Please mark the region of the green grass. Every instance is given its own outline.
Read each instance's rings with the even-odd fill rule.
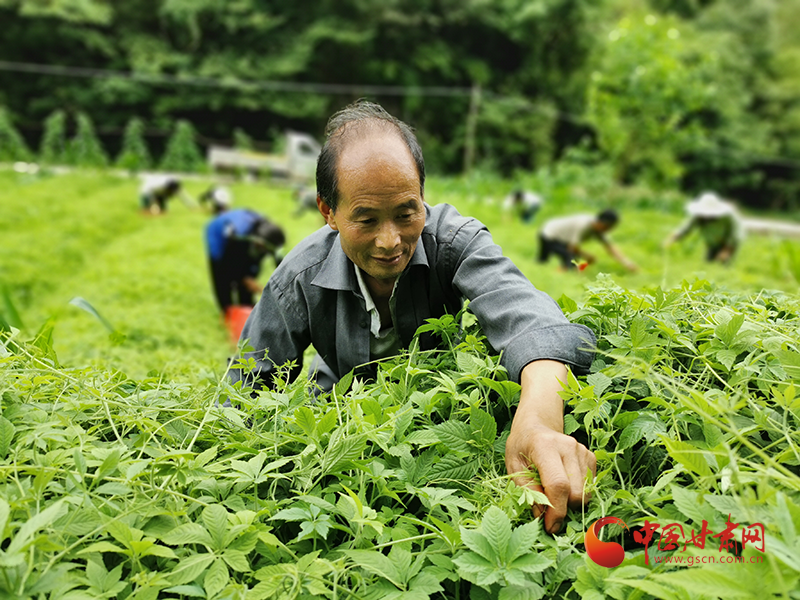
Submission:
[[[214,301],[206,264],[203,229],[211,216],[173,200],[168,215],[150,218],[138,213],[138,179],[91,171],[33,177],[0,170],[0,251],[2,258],[0,277],[23,320],[23,331],[31,337],[48,318],[54,319],[55,348],[62,363],[76,366],[100,361],[138,378],[151,372],[192,378],[199,369],[221,371],[231,350]],[[667,288],[698,276],[736,290],[757,291],[764,288],[797,292],[798,284],[791,273],[793,257],[800,256],[800,243],[749,237],[732,267],[705,264],[701,242],[696,237],[665,252],[659,244],[683,220],[679,210],[624,208],[622,221],[611,237],[641,267],[639,274],[628,274],[595,243],[586,246],[600,261],[583,272],[561,272],[555,260],[546,265],[537,264],[537,229],[548,217],[578,211],[594,212],[604,204],[602,200],[576,200],[586,196],[581,187],[555,187],[534,223],[527,225],[512,220],[497,209],[506,191],[502,182],[490,179],[460,180],[430,178],[425,197],[432,204],[448,202],[485,223],[505,252],[536,286],[558,299],[563,293],[580,301],[588,284],[600,273],[610,273],[621,286],[635,290],[658,285]],[[237,206],[258,209],[286,228],[289,248],[323,224],[318,214],[307,213],[293,219],[294,204],[290,188],[262,183],[237,183],[232,186]],[[122,342],[112,340],[107,330],[89,314],[68,303],[76,295],[84,298],[126,338]],[[196,198],[210,183],[210,179],[187,180],[188,193]],[[273,267],[268,259],[261,276],[265,282]]]

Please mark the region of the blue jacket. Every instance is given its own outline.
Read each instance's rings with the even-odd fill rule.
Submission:
[[[254,230],[257,224],[265,218],[250,209],[237,209],[224,212],[210,222],[206,228],[206,241],[209,258],[213,261],[221,260],[231,239],[244,237],[250,235]]]

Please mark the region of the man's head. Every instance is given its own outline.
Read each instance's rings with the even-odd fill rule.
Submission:
[[[330,117],[325,130],[326,139],[317,161],[316,182],[318,195],[335,213],[340,197],[338,167],[339,158],[344,148],[353,142],[380,133],[393,133],[401,138],[407,147],[413,158],[419,180],[420,196],[424,198],[425,168],[423,154],[417,139],[411,127],[391,115],[376,103],[360,100],[347,106]]]
[[[595,219],[594,229],[602,233],[610,230],[616,226],[619,220],[619,215],[614,209],[605,209],[598,214]]]
[[[181,183],[179,179],[175,178],[171,178],[167,180],[164,188],[167,194],[172,195],[180,191],[181,187]]]
[[[285,235],[282,229],[278,225],[265,220],[258,223],[251,237],[253,252],[261,257],[269,252],[274,252],[285,244]]]
[[[425,212],[423,196],[424,166],[421,150],[409,127],[392,117],[376,104],[359,102],[334,115],[328,125],[328,139],[318,162],[317,174],[318,206],[330,227],[339,232],[340,242],[348,258],[367,275],[367,282],[373,292],[386,290],[402,272],[413,255],[425,223]]]

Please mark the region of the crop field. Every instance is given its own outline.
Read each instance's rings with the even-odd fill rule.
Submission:
[[[228,359],[235,356],[212,296],[202,237],[209,214],[173,201],[167,215],[147,218],[138,212],[137,180],[109,173],[81,172],[37,176],[0,172],[0,598],[41,600],[197,598],[212,600],[286,598],[465,599],[625,599],[800,598],[800,243],[749,236],[732,266],[707,265],[696,237],[664,251],[660,243],[682,221],[681,206],[658,197],[600,196],[580,186],[553,184],[545,190],[547,202],[531,226],[515,222],[496,208],[510,186],[500,181],[431,179],[425,193],[429,203],[448,202],[486,223],[498,243],[535,285],[556,298],[569,318],[595,330],[599,347],[591,374],[564,382],[565,428],[598,456],[598,473],[585,509],[571,512],[560,535],[545,534],[529,509],[534,493],[515,486],[504,472],[503,449],[520,390],[489,351],[474,318],[443,318],[428,325],[443,340],[442,351],[423,352],[414,347],[381,364],[375,382],[345,377],[331,393],[314,398],[304,377],[255,394],[226,382]],[[603,208],[613,200],[623,218],[611,237],[641,270],[627,274],[598,247],[587,247],[600,261],[579,273],[536,263],[536,227],[552,215]],[[318,213],[297,216],[289,187],[239,183],[232,186],[236,205],[260,210],[285,227],[290,247],[323,224]],[[587,529],[604,516],[618,519],[603,528],[601,538],[625,549],[623,563],[610,569],[586,553]],[[211,183],[209,179],[189,179],[185,186],[195,198]]]

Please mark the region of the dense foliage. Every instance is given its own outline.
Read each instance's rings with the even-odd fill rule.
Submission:
[[[429,180],[425,196],[432,202],[448,201],[485,222],[502,248],[538,287],[559,298],[566,315],[598,332],[599,350],[590,375],[565,382],[566,428],[599,456],[599,473],[587,509],[571,513],[563,532],[554,538],[542,532],[527,507],[534,495],[511,484],[503,468],[503,444],[519,393],[468,315],[464,331],[449,317],[428,324],[444,341],[440,352],[411,351],[381,364],[377,381],[343,381],[332,395],[314,396],[304,378],[255,395],[229,385],[223,375],[230,356],[209,283],[201,232],[210,215],[179,203],[156,219],[137,213],[137,179],[100,171],[0,173],[0,253],[4,257],[0,295],[0,597],[43,600],[193,598],[587,598],[795,598],[800,579],[800,439],[798,435],[800,362],[799,244],[749,236],[732,267],[703,265],[698,244],[662,251],[661,241],[681,220],[680,211],[668,211],[669,195],[615,187],[605,166],[586,167],[577,156],[550,171],[527,175],[514,183],[547,191],[547,201],[537,219],[614,203],[624,213],[616,241],[643,267],[637,275],[623,273],[606,255],[584,272],[567,273],[534,262],[535,226],[509,220],[497,207],[512,183],[489,177]],[[729,519],[741,528],[760,522],[766,527],[765,554],[748,545],[743,557],[764,557],[764,563],[701,564],[698,559],[728,556],[711,537],[705,549],[659,552],[657,534],[647,552],[626,535],[627,562],[611,571],[588,560],[583,544],[586,527],[605,514],[617,516],[634,528],[646,521],[698,531],[704,521],[718,535]],[[321,225],[318,214],[293,215],[292,188],[233,183],[235,204],[259,209],[286,228],[290,247]],[[698,558],[693,568],[655,561],[664,555]],[[185,181],[188,194],[200,194],[212,181],[198,178]],[[597,270],[619,274],[594,280]],[[706,279],[688,277],[702,268]]]
[[[330,112],[361,95],[375,97],[418,129],[431,169],[440,173],[457,171],[471,163],[503,173],[543,166],[580,142],[612,165],[622,180],[646,180],[695,192],[711,187],[760,207],[796,206],[800,152],[800,29],[798,0],[559,0],[486,2],[482,0],[431,2],[416,0],[321,2],[142,0],[112,3],[97,0],[0,0],[0,20],[4,25],[0,53],[6,61],[133,72],[134,78],[72,72],[59,75],[0,70],[0,105],[7,105],[15,123],[34,147],[40,139],[43,119],[56,109],[91,113],[110,155],[118,156],[123,128],[133,115],[146,120],[152,155],[160,159],[168,132],[179,118],[192,122],[204,140],[233,140],[236,127],[260,142],[270,141],[286,127],[319,135]]]
[[[800,348],[800,305],[797,298],[768,293],[752,297],[726,293],[703,281],[636,294],[601,279],[581,308],[565,296],[560,302],[572,320],[588,323],[599,335],[599,351],[590,376],[565,382],[566,428],[597,453],[600,467],[587,510],[572,513],[563,535],[546,536],[527,508],[535,495],[513,485],[504,473],[502,454],[518,393],[468,318],[465,332],[451,316],[426,325],[445,341],[443,352],[410,351],[381,364],[374,383],[345,377],[332,393],[315,397],[304,379],[254,394],[211,376],[192,386],[155,378],[133,380],[116,370],[62,367],[53,350],[47,326],[29,343],[5,325],[0,350],[0,441],[2,554],[0,587],[7,598],[324,598],[627,598],[796,597],[800,576]],[[678,522],[698,531],[704,520],[715,534],[729,521],[766,527],[765,552],[746,546],[741,564],[704,564],[688,569],[654,561],[659,551],[628,544],[627,560],[612,572],[593,564],[581,548],[586,527],[604,514],[618,516],[630,524]],[[689,546],[686,556],[725,556],[712,539],[703,551]]]

